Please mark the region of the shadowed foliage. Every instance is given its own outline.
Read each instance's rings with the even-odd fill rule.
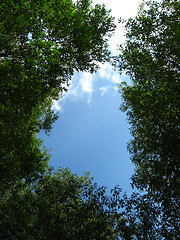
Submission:
[[[0,6],[0,64],[0,83],[1,93],[0,112],[1,116],[0,121],[0,144],[1,148],[0,157],[0,181],[10,182],[20,177],[27,178],[37,175],[47,167],[49,157],[46,152],[41,149],[42,142],[36,137],[40,130],[44,130],[48,133],[57,117],[51,108],[52,102],[60,97],[63,91],[67,91],[72,76],[75,71],[88,71],[93,72],[98,69],[98,62],[108,61],[110,52],[108,50],[107,41],[107,37],[111,35],[114,30],[115,26],[109,10],[106,10],[104,5],[97,5],[93,7],[91,0],[79,0],[75,1],[67,0],[39,0],[35,1],[23,0],[19,1],[13,0],[3,0]]]
[[[121,85],[121,90],[123,101],[121,106],[121,110],[127,113],[128,120],[131,126],[131,134],[133,138],[129,143],[128,148],[135,167],[135,172],[132,178],[133,186],[141,190],[144,190],[154,194],[154,201],[161,205],[162,216],[169,221],[169,234],[164,238],[173,239],[179,232],[179,220],[180,174],[180,166],[179,162],[180,158],[180,102],[179,98],[180,88],[180,69],[179,65],[180,61],[180,49],[179,45],[180,39],[180,27],[179,23],[180,9],[180,5],[179,1],[173,0],[162,0],[161,2],[151,1],[143,1],[136,19],[130,19],[124,24],[127,31],[125,44],[120,46],[121,53],[116,62],[119,68],[120,72],[125,71],[131,78],[132,82],[131,86],[125,83]],[[168,232],[168,225],[166,229]]]

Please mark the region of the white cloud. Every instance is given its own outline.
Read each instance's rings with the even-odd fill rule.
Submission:
[[[107,90],[108,91],[110,87],[108,86],[104,86],[100,88],[99,88],[101,92],[101,96],[103,96],[106,92],[107,94]]]
[[[112,71],[112,66],[110,64],[106,63],[104,64],[100,64],[100,68],[99,71],[100,77],[108,79],[111,77]]]
[[[117,18],[121,18],[119,17],[126,18],[133,17],[135,16],[137,12],[137,8],[141,0],[125,0],[127,1],[121,0],[110,0],[112,1],[106,0],[93,0],[93,4],[102,4],[104,3],[107,9],[112,9],[112,15],[116,17]]]
[[[68,88],[68,92],[63,93],[62,97],[57,101],[54,101],[54,104],[52,108],[57,111],[61,111],[63,110],[62,106],[64,101],[68,99],[72,101],[76,101],[81,99],[85,100],[88,104],[90,104],[92,100],[93,86],[93,75],[87,72],[82,72],[84,73],[77,73],[73,76],[70,87]]]
[[[118,72],[114,71],[112,66],[108,63],[104,63],[106,64],[101,65],[99,72],[100,77],[105,79],[111,82],[117,84],[115,83],[119,83],[121,82],[121,78]]]
[[[94,93],[93,84],[95,80],[96,79],[100,77],[99,81],[101,81],[101,79],[103,79],[107,81],[107,85],[99,88],[101,95],[102,96],[107,93],[110,88],[115,89],[116,84],[121,82],[121,78],[118,72],[113,71],[113,69],[111,65],[107,63],[103,64],[105,65],[101,65],[101,67],[98,73],[96,74],[91,74],[86,72],[82,73],[76,73],[72,79],[71,84],[69,88],[67,93],[63,93],[62,97],[58,101],[54,101],[54,104],[52,108],[57,111],[63,111],[63,102],[68,99],[71,101],[76,101],[81,100],[86,101],[86,103],[90,105],[92,101],[93,91]]]
[[[52,109],[56,111],[61,111],[62,113],[62,107],[63,106],[59,105],[60,100],[56,101],[57,100],[53,100],[53,104]]]
[[[93,91],[93,83],[92,78],[93,80],[92,74],[85,72],[86,73],[82,73],[82,75],[80,79],[80,83],[82,91],[82,92],[87,93],[92,93]]]
[[[93,92],[93,78],[92,74],[85,72],[81,73],[76,73],[72,80],[71,84],[69,88],[68,95],[67,97],[70,97],[76,100],[80,98],[86,98],[88,103],[92,102],[91,101],[91,97]]]
[[[84,95],[87,99],[87,103],[90,104],[92,100],[93,86],[93,78],[92,74],[85,72],[86,73],[82,73],[82,75],[80,79],[81,93],[83,97]]]
[[[121,78],[118,72],[114,72],[111,76],[111,79],[112,83],[120,84],[121,82]]]

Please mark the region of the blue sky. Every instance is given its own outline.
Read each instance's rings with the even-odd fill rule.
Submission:
[[[44,134],[39,135],[44,141],[44,145],[51,150],[52,157],[49,163],[56,169],[59,167],[69,167],[73,173],[80,175],[85,171],[89,171],[94,180],[99,186],[106,185],[109,190],[118,184],[126,193],[131,193],[130,178],[133,172],[133,167],[130,161],[130,157],[127,151],[127,143],[130,138],[129,127],[127,123],[125,114],[119,111],[119,107],[121,102],[121,95],[118,93],[117,84],[124,80],[129,80],[127,76],[121,76],[116,72],[113,71],[110,65],[106,64],[101,66],[100,70],[96,74],[82,73],[76,73],[73,78],[68,93],[63,95],[63,97],[54,105],[54,109],[59,112],[60,117],[54,125],[49,137]],[[108,1],[94,0],[93,3],[105,3],[108,9],[112,8],[112,15],[116,17],[116,22],[119,17],[127,18],[135,16],[139,1],[135,0],[114,0]],[[115,54],[117,53],[117,44],[124,41],[122,28],[118,27],[115,35],[109,41],[111,51]]]

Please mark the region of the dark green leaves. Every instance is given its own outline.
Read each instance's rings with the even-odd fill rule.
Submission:
[[[68,0],[51,0],[47,1],[43,0],[31,1],[22,0],[22,1],[9,0],[7,1],[2,1],[0,8],[0,33],[0,69],[1,73],[0,78],[1,99],[0,106],[1,115],[0,124],[0,132],[1,156],[0,165],[2,172],[0,179],[5,179],[10,182],[11,176],[26,178],[27,176],[44,169],[43,167],[47,161],[47,157],[41,151],[41,147],[40,143],[35,136],[42,130],[48,132],[52,127],[52,123],[57,119],[57,115],[51,110],[53,100],[58,99],[64,91],[67,91],[72,76],[75,70],[80,71],[88,71],[93,72],[97,70],[98,66],[98,62],[103,62],[109,60],[109,54],[106,37],[114,31],[115,26],[108,10],[103,6],[97,5],[93,8],[90,0],[82,0],[75,2]],[[11,174],[6,172],[10,168]]]
[[[119,67],[120,71],[124,71],[132,78],[132,85],[122,84],[121,91],[123,99],[121,109],[127,112],[128,120],[131,125],[131,133],[133,138],[128,147],[131,154],[131,159],[135,166],[135,173],[132,178],[134,186],[141,190],[145,190],[154,194],[154,201],[160,204],[161,214],[166,216],[173,230],[165,238],[174,239],[169,236],[175,236],[177,233],[178,225],[177,220],[179,217],[179,212],[176,208],[172,210],[171,206],[175,205],[179,206],[180,188],[180,167],[179,163],[180,153],[180,118],[180,103],[179,99],[180,87],[180,72],[179,61],[180,51],[179,44],[180,40],[179,15],[180,6],[178,1],[168,1],[164,0],[159,3],[155,1],[144,1],[136,18],[127,20],[125,27],[127,31],[126,35],[127,39],[124,45],[120,46]],[[172,224],[173,220],[176,223]]]
[[[110,198],[105,193],[105,188],[101,188],[97,187],[97,184],[92,183],[92,179],[87,175],[79,177],[73,174],[67,169],[59,169],[58,171],[54,172],[50,170],[40,176],[39,180],[32,184],[22,181],[18,181],[14,187],[12,187],[1,196],[0,207],[1,208],[0,215],[0,236],[4,239],[20,238],[27,239],[71,239],[76,240],[83,239],[117,239],[117,234],[115,228],[115,220],[114,215],[115,213],[110,203]],[[117,206],[116,196],[118,198],[119,191],[117,191],[112,198]]]
[[[177,6],[177,1],[171,1],[170,8],[166,1],[159,3],[150,1],[145,7],[141,9],[138,15],[135,19],[131,19],[126,23],[127,35],[127,40],[124,46],[121,46],[122,53],[119,57],[119,64],[120,70],[125,70],[131,77],[133,81],[132,86],[126,86],[122,87],[122,94],[124,101],[122,105],[122,110],[127,111],[128,119],[132,126],[131,131],[133,138],[132,143],[128,146],[132,155],[132,161],[136,164],[137,175],[133,178],[135,183],[139,186],[138,179],[143,178],[144,183],[143,186],[149,186],[157,190],[168,181],[168,190],[173,189],[178,194],[174,187],[174,183],[179,181],[178,176],[179,168],[177,164],[180,155],[179,128],[179,113],[180,109],[179,94],[180,90],[179,77],[179,37],[178,15],[174,10]]]

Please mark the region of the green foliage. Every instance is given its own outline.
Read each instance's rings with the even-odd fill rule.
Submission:
[[[179,81],[179,8],[179,2],[174,0],[162,0],[162,2],[148,1],[142,4],[137,17],[126,22],[127,38],[126,44],[120,47],[121,51],[118,61],[120,72],[125,70],[132,80],[132,85],[123,84],[121,91],[123,98],[122,110],[127,112],[133,138],[129,145],[129,149],[135,166],[135,173],[133,177],[133,185],[140,189],[148,191],[144,195],[134,194],[129,198],[125,195],[121,196],[121,191],[117,186],[112,190],[111,195],[107,196],[104,187],[99,188],[88,175],[80,177],[71,173],[68,169],[55,171],[47,169],[49,157],[47,150],[42,148],[42,140],[38,139],[37,135],[42,129],[49,133],[53,123],[57,118],[57,114],[52,111],[52,100],[59,98],[63,92],[67,90],[74,71],[88,71],[93,72],[98,69],[98,62],[108,61],[110,54],[107,47],[107,37],[112,34],[114,28],[113,19],[103,5],[92,6],[90,0],[39,0],[35,1],[23,0],[3,0],[0,6],[0,72],[1,99],[0,104],[0,197],[0,239],[70,239],[74,240],[103,239],[179,239],[179,211],[180,207],[179,196],[179,158],[180,154],[179,101],[180,86]]]
[[[1,93],[0,112],[1,116],[0,123],[0,146],[2,150],[0,154],[0,166],[1,172],[0,181],[5,179],[9,181],[20,177],[25,178],[36,172],[43,171],[48,161],[48,157],[41,150],[41,145],[39,140],[37,140],[36,134],[43,129],[47,132],[51,129],[52,123],[57,119],[57,115],[51,110],[53,99],[58,99],[61,95],[63,91],[67,91],[72,76],[75,71],[88,71],[93,72],[97,70],[99,62],[108,61],[110,52],[107,47],[107,36],[113,33],[115,27],[113,19],[110,15],[110,11],[106,10],[104,5],[92,7],[90,0],[81,0],[73,2],[70,0],[39,0],[35,1],[23,0],[19,1],[13,0],[2,0],[0,7],[0,34],[0,83]]]
[[[16,185],[12,187],[3,194],[0,201],[0,235],[1,239],[59,239],[66,240],[71,239],[75,240],[96,239],[118,239],[115,232],[114,209],[112,203],[114,198],[114,205],[117,205],[116,198],[119,194],[118,190],[112,197],[112,199],[106,195],[104,187],[100,188],[95,184],[92,181],[88,174],[80,177],[71,173],[69,169],[60,169],[55,172],[51,170],[48,171],[44,174],[34,183],[30,183],[23,181],[18,181]]]
[[[119,233],[119,236],[124,240],[150,239],[155,240],[162,240],[169,239],[174,240],[180,237],[179,227],[180,227],[178,215],[180,214],[180,204],[175,203],[170,206],[166,207],[169,211],[171,207],[172,213],[171,211],[170,215],[168,211],[163,211],[162,203],[158,203],[157,199],[155,194],[149,191],[148,193],[140,194],[134,193],[128,198],[126,195],[122,198],[121,203],[122,210],[119,216],[119,220],[116,228]],[[174,215],[174,211],[175,207],[177,215]]]
[[[110,195],[107,195],[105,187],[98,187],[88,173],[79,177],[71,172],[69,169],[60,169],[56,171],[49,169],[35,181],[21,180],[16,181],[13,186],[1,192],[0,205],[0,235],[1,239],[47,239],[78,240],[103,239],[113,240],[120,239],[125,240],[148,239],[177,239],[179,236],[179,222],[177,217],[173,215],[173,210],[171,217],[161,210],[162,206],[155,201],[154,193],[141,195],[133,193],[129,198],[126,194],[122,195],[122,191],[117,186],[112,190]],[[176,208],[179,212],[180,206],[174,205],[170,209]]]
[[[138,15],[135,19],[130,19],[126,22],[125,27],[127,31],[125,44],[120,46],[121,53],[117,61],[120,72],[124,71],[131,77],[132,83],[129,87],[126,83],[122,84],[121,89],[123,100],[121,110],[127,112],[128,120],[131,126],[131,133],[133,137],[128,146],[131,156],[132,161],[135,166],[135,173],[132,178],[134,186],[141,190],[146,190],[154,194],[154,201],[161,205],[161,214],[167,218],[171,223],[175,221],[174,229],[177,228],[177,219],[179,219],[179,210],[178,210],[180,194],[180,167],[179,163],[180,151],[180,118],[180,103],[179,99],[180,87],[180,82],[179,78],[180,72],[179,62],[180,50],[179,44],[180,40],[180,34],[179,15],[180,5],[179,1],[173,0],[164,0],[159,3],[155,1],[144,1],[140,8]],[[176,239],[170,238],[171,234],[165,239]]]
[[[126,23],[127,35],[127,40],[124,46],[120,48],[122,53],[119,57],[119,66],[121,71],[124,70],[131,76],[132,82],[131,86],[125,85],[121,88],[123,99],[122,110],[127,112],[128,120],[132,126],[131,131],[133,139],[129,145],[129,149],[132,154],[132,160],[135,164],[136,168],[136,173],[133,178],[134,184],[140,188],[144,188],[148,186],[152,189],[160,191],[164,188],[172,192],[173,196],[179,196],[179,167],[178,165],[180,153],[180,141],[179,136],[180,132],[179,123],[180,107],[179,94],[180,90],[179,71],[179,55],[180,51],[179,44],[180,37],[179,26],[179,2],[175,1],[164,1],[160,3],[149,1],[147,5],[141,9],[138,15],[135,19],[131,19]]]

